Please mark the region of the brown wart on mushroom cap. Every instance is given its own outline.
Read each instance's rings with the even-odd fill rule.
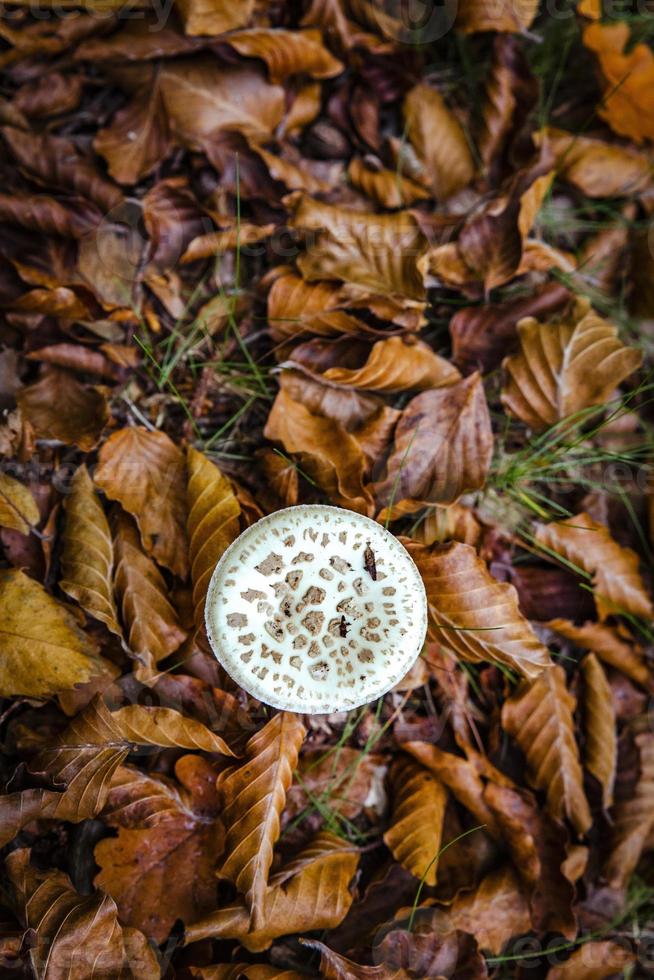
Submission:
[[[408,672],[422,649],[426,631],[427,607],[424,585],[415,564],[399,541],[379,524],[355,512],[324,505],[302,505],[281,510],[251,525],[226,551],[213,572],[206,603],[206,630],[217,658],[237,683],[258,699],[280,709],[308,713],[326,713],[354,708],[385,694]]]

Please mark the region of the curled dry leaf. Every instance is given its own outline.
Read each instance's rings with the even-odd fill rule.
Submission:
[[[617,20],[606,24],[594,22],[587,25],[583,33],[583,44],[596,55],[604,81],[604,97],[598,108],[599,115],[603,117],[615,132],[641,143],[646,139],[654,141],[654,56],[650,47],[643,42],[630,46],[630,26],[624,21]]]
[[[404,109],[406,133],[424,167],[424,177],[438,200],[444,200],[470,183],[474,175],[474,165],[466,136],[458,120],[448,108],[439,92],[425,83],[420,83],[410,90],[405,100]]]
[[[399,756],[391,767],[390,774],[393,802],[390,826],[384,835],[384,841],[396,860],[415,877],[433,887],[437,880],[437,866],[447,794],[444,785],[425,768]]]
[[[521,33],[531,26],[538,10],[539,4],[538,0],[481,0],[463,0],[458,4],[455,29],[465,34],[490,31],[494,32]]]
[[[244,896],[251,914],[253,931],[264,928],[266,920],[265,899],[268,877],[273,858],[273,848],[280,832],[280,817],[298,758],[299,750],[306,732],[299,718],[291,713],[280,712],[250,739],[246,747],[247,761],[228,775],[220,787],[225,803],[222,816],[226,829],[225,859],[220,870],[220,876],[231,880]]]
[[[590,310],[584,312],[582,307],[581,316],[543,325],[529,316],[517,325],[521,351],[502,362],[508,379],[502,393],[502,402],[507,411],[538,432],[590,407],[606,402],[619,384],[640,366],[643,353],[620,343],[616,327]]]
[[[516,591],[513,586],[498,582],[490,573],[485,563],[470,546],[456,542],[430,551],[417,545],[410,549],[423,578],[427,592],[429,615],[429,637],[452,650],[465,661],[498,663],[517,671],[528,679],[537,678],[543,670],[553,666],[547,648],[540,642],[519,610]]]
[[[618,544],[605,526],[596,522],[586,513],[581,513],[564,521],[538,525],[535,537],[536,544],[551,557],[560,557],[584,574],[590,579],[599,616],[601,620],[613,614],[624,612],[649,619],[654,615],[652,604],[639,571],[638,555],[631,549]]]
[[[612,805],[617,761],[617,742],[616,719],[611,689],[602,666],[595,654],[591,653],[583,659],[582,666],[584,681],[584,708],[586,741],[585,748],[585,766],[598,780],[602,788],[602,803],[605,809]]]
[[[217,36],[229,31],[243,27],[249,22],[255,7],[255,0],[231,0],[217,3],[213,0],[178,0],[176,7],[187,35],[200,35]]]
[[[268,294],[268,319],[273,339],[277,342],[310,334],[325,336],[335,336],[341,334],[356,334],[367,329],[362,321],[342,309],[345,299],[339,286],[333,283],[319,282],[308,283],[292,272],[277,277]]]
[[[328,418],[341,425],[349,432],[357,430],[366,423],[380,411],[383,403],[378,395],[364,394],[359,390],[348,388],[326,381],[323,375],[316,375],[304,368],[295,366],[295,361],[288,361],[282,367],[280,378],[280,387],[292,400],[301,404],[316,416]]]
[[[551,967],[547,974],[546,980],[604,980],[618,975],[622,976],[626,967],[633,963],[636,955],[620,943],[606,940],[588,942],[573,950],[571,954],[563,963]]]
[[[105,838],[96,845],[94,855],[100,869],[94,883],[115,900],[122,921],[138,928],[156,942],[163,942],[178,919],[188,923],[214,909],[217,899],[215,866],[223,851],[224,835],[219,819],[219,801],[215,786],[216,771],[204,760],[194,756],[184,756],[176,763],[177,782],[155,774],[147,775],[135,769],[121,767],[114,776],[104,812],[109,825],[118,828],[118,836]]]
[[[229,963],[203,967],[190,967],[190,977],[199,980],[305,980],[306,974],[282,967],[278,968],[267,964]]]
[[[460,379],[460,373],[449,362],[435,354],[427,344],[419,340],[409,343],[397,336],[375,342],[364,365],[356,369],[336,367],[329,367],[321,377],[336,384],[390,393],[404,390],[436,388],[453,384]]]
[[[312,414],[302,405],[294,401],[282,390],[278,394],[269,415],[264,433],[266,438],[280,442],[288,453],[298,454],[300,468],[325,491],[335,503],[366,514],[372,509],[372,500],[368,490],[363,487],[365,459],[356,439],[341,426],[328,419]]]
[[[569,620],[561,619],[550,620],[546,625],[584,650],[590,650],[606,664],[620,671],[644,687],[649,687],[652,682],[651,674],[644,659],[642,650],[621,637],[615,628],[601,623],[587,622],[578,626]]]
[[[38,438],[57,440],[66,444],[74,444],[84,451],[89,451],[95,447],[109,416],[109,412],[106,397],[99,390],[82,384],[70,373],[56,368],[47,368],[39,381],[22,389],[17,393],[16,400],[23,416],[33,427]]]
[[[380,167],[367,166],[360,157],[354,157],[351,161],[348,168],[348,176],[351,182],[355,187],[372,200],[388,209],[394,209],[405,208],[417,201],[429,199],[430,193],[424,186],[405,176],[400,172],[399,168],[395,171]]]
[[[492,456],[493,438],[486,398],[480,376],[475,373],[469,377],[437,389],[426,391],[412,399],[405,408],[396,426],[393,449],[386,465],[386,476],[375,488],[377,501],[382,505],[409,499],[438,504],[451,504],[466,492],[480,489],[485,483]]]
[[[65,238],[82,239],[96,229],[101,219],[101,212],[96,206],[80,199],[68,198],[65,204],[48,195],[15,192],[11,193],[0,193],[0,220],[48,235],[58,235]]]
[[[527,758],[529,780],[534,787],[546,793],[548,811],[557,819],[567,817],[580,835],[585,833],[593,822],[583,788],[583,775],[579,759],[579,750],[575,740],[573,714],[577,703],[566,687],[565,670],[556,664],[534,680],[525,680],[504,704],[502,710],[502,727],[515,739]]]
[[[483,529],[471,509],[458,504],[454,504],[447,507],[436,507],[430,508],[413,533],[413,537],[417,542],[426,546],[444,543],[448,541],[457,541],[475,547],[478,543]]]
[[[245,904],[235,904],[217,911],[187,928],[185,938],[187,944],[199,941],[208,937],[237,939],[248,950],[256,952],[269,948],[274,938],[292,933],[335,928],[344,918],[353,900],[349,886],[357,868],[359,856],[356,849],[330,833],[321,833],[299,853],[289,868],[290,874],[284,869],[272,879],[262,901],[262,928],[250,932],[250,912]]]
[[[625,146],[609,143],[552,127],[546,127],[536,135],[539,143],[548,147],[554,157],[558,176],[576,187],[588,196],[596,198],[626,196],[632,196],[645,189],[652,181],[652,162],[647,155]]]
[[[196,627],[201,628],[204,623],[204,607],[209,581],[215,567],[222,554],[238,535],[241,508],[229,481],[209,459],[191,446],[187,453],[188,483],[187,487],[188,505],[187,530],[188,535],[194,610]]]
[[[182,452],[164,432],[150,431],[142,427],[128,427],[113,433],[106,441],[100,450],[94,479],[96,483],[110,499],[119,501],[123,508],[136,518],[145,551],[170,570],[183,577],[188,570],[185,494],[186,487],[185,460]]]
[[[6,859],[7,870],[20,920],[33,937],[29,955],[35,975],[44,980],[102,980],[109,977],[119,977],[123,980],[157,980],[160,976],[159,964],[155,953],[142,933],[121,923],[118,918],[118,909],[111,898],[99,891],[87,896],[79,895],[64,872],[56,870],[42,871],[31,865],[29,851],[22,849],[13,852]]]
[[[60,583],[62,590],[77,601],[88,614],[104,623],[111,632],[121,636],[112,589],[113,550],[111,534],[107,520],[86,467],[82,465],[76,472],[72,480],[71,491],[65,503],[66,521],[62,559],[62,578]]]
[[[39,697],[58,693],[88,681],[99,671],[101,662],[97,656],[95,643],[79,626],[76,620],[67,609],[48,594],[42,586],[19,570],[3,570],[0,574],[0,636],[2,640],[3,653],[0,669],[0,693],[6,697],[22,695]]]
[[[114,523],[115,570],[114,583],[121,609],[122,619],[127,631],[127,642],[130,650],[138,659],[139,663],[135,668],[135,676],[144,682],[156,672],[156,665],[177,649],[187,636],[180,624],[177,613],[168,598],[168,590],[162,575],[154,562],[143,552],[136,526],[127,515],[118,514]]]
[[[267,67],[270,81],[277,84],[282,84],[291,76],[297,74],[307,75],[316,79],[328,79],[340,74],[344,69],[343,64],[334,57],[324,45],[319,31],[314,30],[298,31],[290,31],[279,29],[255,28],[244,31],[237,31],[220,40],[233,48],[243,57],[263,59]]]
[[[639,776],[633,795],[616,803],[610,814],[613,823],[610,844],[610,853],[603,871],[603,875],[613,889],[623,889],[627,884],[640,859],[643,850],[654,825],[654,734],[644,733],[637,736],[635,740],[639,755]]]
[[[415,217],[407,210],[389,214],[370,214],[329,205],[300,194],[294,201],[294,212],[290,225],[299,231],[312,233],[311,248],[299,256],[298,266],[305,278],[311,281],[328,278],[340,280],[383,295],[396,294],[411,300],[423,300],[425,292],[421,277],[418,271],[417,261],[427,245]]]
[[[38,506],[29,488],[16,479],[4,473],[0,473],[0,527],[17,531],[22,534],[29,534],[31,528],[37,525],[41,519]]]
[[[521,883],[512,867],[506,864],[486,875],[474,891],[461,894],[456,897],[447,914],[447,921],[454,927],[475,936],[480,947],[498,956],[510,938],[527,932],[531,926],[529,907]]]

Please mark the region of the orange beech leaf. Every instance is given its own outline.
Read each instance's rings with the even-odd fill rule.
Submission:
[[[187,531],[188,535],[195,618],[196,626],[202,629],[204,622],[204,607],[209,580],[218,561],[226,549],[239,534],[239,519],[241,508],[229,481],[209,459],[191,446],[187,453],[188,483],[187,487],[188,505]]]
[[[382,506],[405,499],[414,499],[435,504],[452,504],[464,493],[482,488],[485,483],[493,452],[493,438],[486,398],[480,376],[475,373],[467,378],[419,394],[408,403],[395,428],[393,449],[386,465],[386,477],[374,487],[377,500]]]
[[[521,351],[505,359],[503,365],[507,380],[502,392],[502,402],[506,410],[536,431],[540,431],[568,417],[609,400],[615,388],[642,363],[642,353],[621,343],[617,336],[618,329],[586,306],[577,307],[574,317],[545,325],[528,316],[517,325]]]
[[[187,35],[201,35],[216,36],[246,25],[249,21],[253,13],[255,5],[254,0],[190,0],[177,0],[176,7]]]
[[[362,513],[368,513],[372,508],[372,499],[362,483],[365,465],[365,459],[356,439],[341,426],[323,417],[311,414],[304,406],[294,401],[282,390],[278,394],[269,415],[264,433],[267,438],[282,443],[286,452],[299,455],[300,466],[329,496],[336,503]]]
[[[588,196],[596,198],[634,195],[643,190],[652,183],[653,163],[648,156],[627,146],[609,143],[552,127],[546,127],[535,135],[539,144],[545,145],[553,154],[558,176],[576,187]]]
[[[168,598],[168,590],[162,575],[154,562],[143,552],[137,528],[128,515],[118,514],[114,522],[115,572],[114,583],[127,633],[127,645],[138,661],[134,674],[144,682],[155,674],[157,663],[178,649],[186,636],[185,630],[181,627],[177,613]]]
[[[556,818],[568,818],[581,835],[591,827],[592,819],[583,788],[583,777],[574,730],[573,714],[576,706],[576,700],[567,689],[564,669],[557,665],[552,667],[534,680],[525,680],[504,704],[502,710],[502,727],[515,739],[527,758],[529,782],[536,788],[546,793],[548,811]]]
[[[447,107],[439,91],[424,83],[420,83],[410,90],[405,100],[404,110],[406,133],[424,167],[424,177],[438,200],[446,199],[469,184],[474,176],[474,165],[466,136],[458,120]]]
[[[449,362],[435,354],[427,344],[418,340],[408,344],[398,336],[375,342],[364,365],[357,369],[330,367],[323,373],[322,378],[340,385],[386,392],[435,388],[453,384],[461,378],[460,373]]]
[[[419,880],[434,887],[437,880],[437,866],[447,794],[444,786],[425,768],[399,755],[391,768],[390,775],[393,802],[390,825],[384,836],[384,841],[396,860]]]
[[[289,969],[275,967],[267,964],[239,964],[229,963],[203,967],[190,967],[190,976],[196,980],[305,980],[306,974]]]
[[[654,735],[648,732],[636,736],[635,740],[639,755],[639,777],[632,795],[615,803],[610,813],[612,824],[611,837],[609,843],[609,854],[603,870],[603,876],[614,889],[625,888],[640,859],[643,850],[654,825]]]
[[[70,494],[66,500],[66,524],[62,560],[62,577],[60,585],[64,592],[77,601],[87,613],[105,624],[109,630],[118,636],[122,635],[118,622],[112,587],[113,547],[109,525],[86,468],[83,464],[76,472],[72,481]]]
[[[323,44],[320,32],[315,30],[299,31],[290,31],[279,29],[254,28],[244,31],[236,31],[221,39],[223,43],[227,44],[244,57],[261,59],[265,62],[271,83],[281,84],[289,77],[296,74],[306,75],[318,79],[333,78],[344,70],[343,64],[335,58]]]
[[[4,473],[0,473],[0,527],[12,529],[22,534],[29,534],[31,528],[37,525],[41,519],[38,506],[29,488],[14,478]]]
[[[96,152],[106,160],[110,175],[121,184],[134,184],[149,174],[172,150],[173,143],[162,93],[159,73],[152,77],[147,72],[142,83],[135,89],[129,102],[118,110],[107,125],[97,131],[93,145]]]
[[[95,876],[95,884],[114,898],[122,921],[141,930],[157,942],[163,942],[177,919],[190,922],[214,908],[217,900],[215,866],[223,851],[224,833],[219,820],[219,801],[215,786],[216,771],[204,760],[194,756],[183,756],[175,766],[177,782],[157,774],[148,775],[125,766],[115,773],[104,811],[109,826],[118,827],[118,836],[104,839],[96,845],[94,854],[101,871]]]
[[[498,955],[510,938],[529,931],[531,922],[528,903],[521,883],[516,873],[510,865],[506,864],[485,876],[474,891],[457,895],[447,914],[447,922],[453,927],[473,934],[481,948]]]
[[[575,949],[563,963],[550,967],[545,980],[602,980],[624,974],[624,970],[635,961],[636,955],[620,943],[606,940],[587,942]]]
[[[379,396],[372,394],[364,394],[359,390],[344,387],[335,383],[325,380],[324,375],[317,375],[292,360],[283,363],[279,381],[281,390],[294,401],[302,405],[315,416],[322,416],[341,425],[349,432],[353,432],[364,425],[383,408],[383,402]]]
[[[493,56],[486,86],[480,134],[477,139],[479,154],[487,172],[491,178],[496,178],[507,169],[507,158],[512,142],[538,97],[538,84],[530,69],[519,39],[509,34],[496,34],[493,43]]]
[[[118,375],[115,365],[99,351],[75,344],[61,343],[46,346],[35,351],[31,351],[27,356],[29,360],[39,361],[80,372],[96,374],[111,381],[115,381]]]
[[[585,694],[584,699],[585,731],[586,736],[585,755],[586,768],[596,777],[602,788],[602,802],[605,809],[612,805],[617,762],[617,742],[616,719],[611,689],[599,659],[592,653],[586,656],[582,662]]]
[[[128,427],[113,433],[100,449],[94,480],[110,499],[119,501],[124,509],[136,518],[145,551],[170,570],[183,577],[188,569],[185,498],[186,494],[185,463],[183,453],[164,432],[150,431],[142,427]]]
[[[604,525],[596,522],[586,513],[581,513],[566,520],[537,526],[535,541],[540,550],[554,558],[558,556],[584,573],[590,579],[599,616],[602,621],[608,616],[624,612],[650,619],[654,614],[652,604],[639,571],[638,555],[631,549],[618,544]]]
[[[590,650],[606,664],[620,671],[645,688],[652,684],[652,677],[645,660],[642,649],[622,638],[615,628],[601,623],[589,622],[579,625],[564,619],[555,619],[546,623],[547,626],[582,649]]]
[[[498,663],[517,671],[527,678],[534,679],[553,665],[547,648],[539,641],[519,609],[516,590],[513,586],[499,582],[491,575],[485,563],[470,546],[456,542],[431,550],[416,545],[410,549],[423,578],[427,594],[429,615],[429,637],[452,650],[465,661]]]
[[[351,182],[355,187],[372,200],[388,209],[397,209],[407,207],[416,201],[429,199],[430,193],[425,187],[405,176],[399,171],[394,171],[381,167],[375,168],[368,166],[358,157],[354,157],[348,167],[348,176]]]
[[[268,876],[273,861],[273,848],[280,832],[280,817],[297,762],[299,750],[306,732],[299,718],[291,713],[280,712],[249,740],[246,749],[247,761],[240,767],[232,771],[220,785],[225,803],[222,816],[226,829],[225,860],[220,869],[220,876],[231,880],[245,898],[252,917],[252,927],[255,931],[263,927],[266,917],[264,907]]]
[[[465,34],[491,31],[496,32],[521,33],[531,26],[539,8],[539,0],[490,0],[461,0],[457,8],[455,29]]]
[[[313,334],[324,336],[333,336],[345,333],[356,334],[367,329],[363,322],[343,310],[346,300],[339,287],[333,283],[318,282],[308,283],[296,275],[290,273],[282,275],[274,281],[268,296],[268,319],[273,339],[277,341]]]
[[[629,24],[618,20],[607,24],[594,22],[587,25],[583,33],[583,44],[596,55],[604,81],[604,97],[598,108],[599,115],[603,117],[615,132],[641,143],[645,140],[654,140],[654,55],[649,45],[644,43],[630,44],[631,34]]]
[[[6,859],[7,873],[15,898],[16,911],[24,927],[32,936],[29,956],[36,976],[45,980],[103,980],[112,976],[124,980],[157,980],[160,976],[160,969],[156,954],[142,933],[121,923],[118,917],[118,910],[112,899],[101,892],[83,896],[75,890],[68,876],[60,870],[39,870],[30,863],[30,852],[24,848],[10,854]]]
[[[473,512],[467,507],[458,504],[454,504],[447,507],[433,507],[428,510],[424,517],[413,531],[413,539],[426,546],[444,543],[451,540],[460,542],[475,547],[478,543],[482,529]]]
[[[350,210],[327,204],[303,195],[298,195],[293,202],[293,213],[290,226],[301,232],[311,232],[311,247],[299,256],[298,265],[304,277],[311,281],[328,278],[340,280],[383,295],[397,294],[411,300],[423,300],[425,292],[421,276],[418,271],[417,260],[426,248],[426,241],[414,216],[409,211],[401,211],[391,214],[374,214]]]
[[[284,869],[273,879],[262,897],[262,926],[251,930],[250,913],[245,904],[237,903],[218,910],[188,927],[185,934],[185,943],[190,944],[209,937],[238,939],[241,945],[254,953],[269,948],[274,938],[291,933],[334,928],[343,920],[352,902],[349,886],[357,868],[359,856],[356,848],[333,835],[325,832],[316,836],[297,856],[289,867],[289,873]],[[226,851],[230,847],[226,840]]]
[[[258,242],[270,236],[275,230],[275,224],[259,226],[244,222],[235,229],[225,231],[208,233],[193,239],[189,244],[181,258],[182,264],[219,255],[227,251],[239,249]]]
[[[93,675],[100,672],[102,661],[97,655],[97,647],[92,638],[80,628],[77,620],[66,607],[49,595],[42,586],[19,570],[0,570],[0,635],[3,653],[0,665],[0,692],[5,698],[17,695],[42,696],[54,694],[90,680]]]
[[[565,838],[561,833],[561,827],[542,812],[532,794],[489,783],[484,791],[485,800],[494,812],[508,845],[514,866],[528,895],[533,928],[539,931],[560,932],[570,940],[576,936],[577,925],[572,908],[575,892],[572,884],[563,873],[562,866],[566,857]]]
[[[410,980],[415,974],[402,967],[391,967],[385,961],[371,966],[359,964],[330,948],[320,941],[308,939],[300,939],[302,945],[310,948],[320,953],[320,975],[327,980]]]
[[[57,440],[67,444],[75,444],[84,451],[89,451],[96,445],[109,417],[109,412],[106,398],[99,390],[82,384],[70,373],[56,368],[47,368],[39,381],[18,391],[16,400],[23,415],[33,427],[38,438]]]

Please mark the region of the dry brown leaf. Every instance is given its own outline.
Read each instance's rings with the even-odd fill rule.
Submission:
[[[418,880],[432,886],[436,885],[438,859],[440,848],[447,793],[443,784],[422,766],[399,756],[391,767],[390,774],[393,801],[390,826],[384,835],[384,841],[396,860]]]
[[[458,120],[448,108],[439,92],[425,83],[420,83],[410,90],[405,100],[404,109],[406,133],[424,167],[426,181],[431,187],[436,198],[441,202],[469,184],[474,176],[474,164],[466,136]]]
[[[399,169],[395,171],[380,167],[367,166],[361,158],[354,156],[348,167],[348,176],[351,182],[355,187],[372,200],[388,209],[397,209],[407,207],[416,201],[429,199],[430,193],[425,187],[402,174]]]
[[[342,309],[345,299],[339,286],[333,283],[319,282],[308,283],[295,274],[287,273],[276,279],[271,288],[268,297],[268,319],[272,338],[277,342],[306,335],[335,336],[341,334],[355,334],[367,331],[364,323]]]
[[[548,147],[553,154],[558,176],[576,187],[586,195],[595,198],[625,196],[632,196],[643,190],[651,183],[654,163],[646,154],[625,146],[610,143],[552,127],[546,127],[535,135],[539,143]]]
[[[206,967],[190,967],[190,976],[196,980],[305,980],[306,974],[281,967],[280,968],[264,964],[228,963],[230,964],[220,964]]]
[[[25,535],[30,533],[31,528],[37,525],[40,520],[40,514],[38,506],[29,488],[16,479],[5,473],[0,473],[0,527],[11,529]]]
[[[449,910],[448,921],[454,927],[473,934],[476,938],[480,948],[490,951],[493,955],[499,955],[510,938],[528,932],[531,927],[529,907],[520,882],[511,866],[506,864],[486,875],[475,891],[457,895]]]
[[[249,740],[246,749],[247,761],[228,775],[220,786],[225,803],[222,815],[226,830],[226,858],[220,869],[220,876],[231,880],[245,898],[252,917],[252,927],[255,931],[264,927],[267,916],[264,908],[268,876],[273,858],[273,848],[280,832],[280,817],[298,758],[299,750],[306,732],[299,718],[291,713],[280,712]]]
[[[583,44],[597,56],[604,82],[604,96],[598,108],[599,115],[603,117],[615,132],[641,143],[645,140],[654,140],[654,56],[649,45],[644,43],[630,44],[630,28],[628,23],[618,20],[607,24],[594,22],[587,25],[583,33]]]
[[[70,689],[75,685],[85,683],[100,671],[101,661],[96,654],[97,649],[91,637],[80,628],[77,621],[65,607],[49,595],[42,586],[19,570],[3,570],[0,574],[0,635],[3,651],[0,672],[0,693],[7,698],[18,695],[44,696]]]
[[[35,976],[43,980],[106,980],[111,977],[127,980],[157,980],[161,975],[156,955],[143,934],[120,923],[116,906],[112,899],[100,891],[84,897],[76,891],[67,875],[58,870],[42,871],[31,865],[29,850],[23,849],[12,852],[5,861],[21,922],[33,937],[30,943],[30,958]]]
[[[110,894],[116,903],[122,921],[138,928],[157,942],[163,942],[177,919],[190,922],[214,908],[217,900],[215,866],[223,851],[224,835],[218,817],[219,801],[215,786],[216,771],[204,760],[194,756],[183,756],[175,766],[178,783],[157,774],[147,775],[135,769],[121,767],[114,776],[104,812],[108,825],[118,828],[118,836],[106,838],[96,845],[94,855],[100,870],[94,884]]]
[[[583,307],[574,318],[546,324],[529,317],[517,324],[521,351],[505,359],[502,363],[508,379],[502,392],[502,401],[506,410],[536,431],[542,430],[589,407],[606,402],[620,383],[640,366],[642,359],[641,351],[622,345],[617,336],[617,328],[591,310],[584,312]]]
[[[192,240],[187,247],[180,260],[182,264],[220,255],[227,251],[240,249],[256,243],[270,236],[275,229],[275,224],[269,224],[260,226],[244,222],[235,229],[204,234]],[[231,303],[218,296],[218,303],[226,302],[228,310]],[[200,314],[207,320],[207,312],[206,307]]]
[[[268,948],[274,938],[291,933],[300,933],[313,930],[335,928],[344,918],[352,902],[349,885],[357,867],[359,854],[355,848],[329,833],[321,833],[297,855],[291,864],[271,880],[269,889],[264,893],[262,907],[262,928],[250,932],[250,912],[245,904],[235,904],[217,911],[187,928],[185,938],[187,944],[209,937],[220,938],[237,938],[246,949],[255,952]]]
[[[291,361],[284,362],[279,379],[280,387],[292,400],[301,404],[314,416],[322,416],[341,425],[349,432],[354,432],[364,425],[382,409],[383,403],[379,395],[364,394],[359,390],[349,388],[324,380],[324,376],[315,374]]]
[[[643,687],[649,687],[653,681],[642,651],[622,638],[614,628],[601,623],[589,622],[579,626],[568,620],[556,619],[545,623],[548,627],[559,633],[582,649],[589,650],[598,656],[603,662],[625,674]]]
[[[173,144],[161,90],[159,73],[152,77],[148,74],[133,93],[131,100],[117,111],[108,125],[98,130],[93,143],[95,151],[106,160],[109,172],[114,179],[122,184],[134,184],[148,175],[170,153]]]
[[[164,432],[150,431],[142,427],[128,427],[113,433],[100,449],[97,466],[94,477],[96,483],[110,499],[119,501],[123,508],[136,518],[145,551],[163,565],[184,578],[188,569],[185,497],[186,493],[185,460],[182,452]]]
[[[156,564],[143,552],[136,526],[127,515],[118,514],[114,524],[115,570],[114,583],[127,633],[127,644],[139,662],[135,668],[135,674],[142,682],[150,679],[156,672],[156,665],[176,650],[187,636],[180,624],[177,613],[168,598],[168,588]]]
[[[229,481],[209,459],[191,446],[187,452],[188,483],[187,487],[188,507],[187,530],[188,535],[194,610],[196,627],[202,629],[204,622],[204,607],[209,581],[215,567],[222,554],[238,535],[241,508]]]
[[[66,501],[66,523],[62,560],[62,577],[60,585],[64,592],[77,601],[87,613],[105,624],[109,630],[118,636],[122,635],[118,622],[112,587],[113,549],[109,525],[86,468],[83,464],[76,472],[72,481],[70,494]]]
[[[351,820],[361,812],[371,791],[377,767],[381,767],[382,759],[374,754],[343,746],[335,752],[325,752],[320,749],[303,752],[300,758],[296,774],[296,781],[287,791],[284,820],[291,821],[311,805],[311,800],[328,799],[329,810]],[[311,816],[320,820],[321,814],[317,811]]]
[[[24,417],[33,427],[38,438],[58,440],[66,444],[74,444],[84,451],[89,451],[94,448],[109,417],[107,401],[104,395],[96,389],[82,384],[69,372],[49,367],[43,371],[41,379],[32,385],[23,388],[17,393],[16,400]]]
[[[616,719],[611,689],[602,666],[595,654],[591,653],[582,660],[581,666],[584,678],[584,707],[586,740],[585,745],[585,766],[598,780],[602,788],[602,803],[605,809],[612,805],[617,762],[617,742]]]
[[[525,680],[504,704],[502,710],[502,727],[515,739],[527,758],[529,782],[536,788],[546,793],[548,810],[555,819],[568,818],[580,835],[586,833],[593,822],[583,788],[583,775],[579,759],[579,751],[575,740],[573,715],[576,705],[575,699],[566,688],[565,670],[556,664],[534,680]]]
[[[479,541],[482,529],[473,512],[467,507],[458,504],[454,504],[447,507],[436,507],[430,508],[413,533],[413,539],[426,546],[444,543],[448,541],[457,541],[475,547]]]
[[[436,355],[426,343],[418,340],[408,343],[398,336],[375,342],[364,365],[357,369],[330,367],[322,374],[323,378],[336,384],[377,391],[392,392],[408,390],[436,388],[453,384],[461,378],[460,372],[446,360]]]
[[[340,280],[382,295],[399,295],[411,300],[423,300],[425,293],[422,278],[418,270],[417,261],[427,245],[415,217],[407,210],[389,214],[373,214],[345,209],[324,203],[303,195],[298,195],[294,202],[290,226],[301,232],[311,232],[311,247],[298,258],[298,266],[305,278],[311,281],[328,278]]]
[[[521,33],[531,26],[539,7],[539,0],[480,0],[461,0],[457,8],[455,29],[465,34],[490,31],[494,32]]]
[[[517,671],[527,678],[537,678],[543,670],[553,665],[546,647],[539,641],[519,609],[516,590],[513,586],[498,582],[490,573],[485,563],[470,546],[456,542],[429,551],[419,546],[410,549],[423,578],[427,594],[429,614],[429,636],[467,661],[499,663]]]
[[[611,812],[612,826],[611,840],[609,845],[610,853],[603,871],[603,876],[612,888],[619,889],[625,888],[640,859],[644,847],[654,825],[654,735],[648,732],[636,736],[635,740],[639,753],[640,768],[638,781],[632,796],[615,804]]]
[[[333,502],[365,514],[372,510],[372,499],[368,490],[363,487],[365,459],[356,439],[341,426],[328,419],[312,414],[302,405],[294,401],[282,390],[278,393],[269,415],[264,434],[269,439],[281,442],[287,453],[298,454],[300,467],[327,493]]]
[[[485,483],[493,452],[493,438],[485,393],[480,376],[476,374],[441,388],[426,391],[412,399],[405,408],[395,428],[393,451],[387,461],[385,478],[374,488],[377,501],[382,506],[407,499],[439,504],[453,504],[462,494],[482,488]]]
[[[546,980],[604,980],[618,975],[622,976],[626,967],[635,961],[635,955],[621,943],[606,940],[586,942],[578,948],[572,951],[571,955],[562,963],[551,967],[547,974]]]
[[[176,7],[182,21],[185,33],[192,36],[197,35],[217,36],[229,31],[243,27],[248,23],[253,13],[255,6],[254,0],[177,0]]]
[[[249,30],[233,32],[222,40],[244,57],[262,59],[266,64],[270,81],[277,84],[283,84],[291,75],[300,74],[321,80],[335,77],[344,70],[343,64],[335,58],[323,44],[320,32],[315,30],[299,31],[291,31],[279,29],[255,28]]]
[[[596,522],[585,512],[563,521],[537,525],[535,537],[536,544],[551,557],[560,556],[590,579],[599,616],[601,620],[613,614],[624,612],[649,619],[654,615],[652,604],[640,574],[638,556],[634,551],[617,543],[605,526]]]

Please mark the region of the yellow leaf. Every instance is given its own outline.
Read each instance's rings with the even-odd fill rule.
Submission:
[[[40,516],[37,504],[30,490],[19,481],[4,473],[0,473],[0,526],[14,530],[24,534],[29,534],[31,528],[39,523]]]
[[[474,175],[474,165],[466,136],[459,122],[447,107],[439,92],[425,83],[420,83],[410,90],[405,100],[404,111],[407,135],[424,165],[426,178],[433,190],[434,196],[439,200],[444,200],[470,183]]]
[[[419,765],[400,756],[395,761],[391,769],[390,776],[393,793],[393,805],[390,825],[384,836],[384,841],[396,860],[420,881],[424,881],[427,885],[434,886],[437,880],[437,869],[447,794],[443,785],[430,772]]]

